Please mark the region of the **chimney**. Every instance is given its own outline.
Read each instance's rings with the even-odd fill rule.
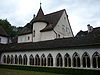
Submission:
[[[88,30],[88,34],[89,33],[93,31],[93,27],[92,26],[91,27],[89,23],[87,26]]]
[[[34,13],[33,18],[35,18],[35,14]]]

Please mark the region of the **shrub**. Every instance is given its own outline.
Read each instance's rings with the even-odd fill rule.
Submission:
[[[12,65],[0,65],[1,68],[16,69],[19,70],[26,70],[31,71],[44,72],[56,73],[63,74],[77,75],[100,75],[100,70],[96,70],[86,69],[80,69],[66,68],[62,68],[58,67],[60,68],[56,67],[42,67],[30,66],[26,66]]]

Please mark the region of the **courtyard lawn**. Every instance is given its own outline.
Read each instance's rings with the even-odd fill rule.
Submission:
[[[57,74],[53,73],[41,72],[28,71],[22,70],[16,70],[8,69],[0,68],[0,75],[65,75],[63,74]]]

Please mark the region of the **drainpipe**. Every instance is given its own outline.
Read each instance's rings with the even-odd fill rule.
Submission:
[[[57,37],[57,33],[53,28],[53,30],[56,35],[56,39]]]

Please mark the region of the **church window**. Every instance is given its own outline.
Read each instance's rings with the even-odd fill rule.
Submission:
[[[90,65],[90,57],[88,53],[86,52],[85,52],[82,57],[82,63],[83,67],[88,67],[89,69]]]
[[[46,66],[46,58],[44,54],[42,54],[41,59],[41,66]]]
[[[57,37],[60,38],[60,34],[58,34]]]
[[[73,55],[73,67],[80,67],[80,59],[79,54],[75,52]]]
[[[27,58],[26,53],[23,57],[23,65],[27,65]]]
[[[93,68],[100,68],[100,54],[97,52],[95,52],[92,57],[92,64]]]
[[[32,54],[31,54],[29,58],[30,62],[29,60],[30,65],[34,65],[34,58]]]
[[[18,58],[16,54],[15,57],[15,64],[18,64]]]
[[[3,58],[3,62],[6,63],[6,56],[4,54]]]
[[[15,63],[14,62],[14,59],[12,54],[11,56],[11,64]]]
[[[59,67],[63,66],[63,61],[62,56],[59,52],[56,57],[56,66],[61,66]]]
[[[65,32],[65,25],[62,25],[62,32]]]
[[[28,35],[28,40],[30,40],[30,37]]]
[[[33,37],[35,37],[35,29],[33,32]]]
[[[70,33],[68,26],[67,28],[66,26],[66,32],[69,33]]]
[[[51,54],[50,53],[47,57],[48,61],[47,60],[48,66],[53,66],[53,58]]]
[[[10,64],[10,57],[11,56],[7,55],[7,64]]]
[[[63,18],[66,19],[66,17]]]
[[[23,56],[19,55],[19,64],[22,65],[22,57]]]
[[[64,66],[67,67],[71,67],[71,59],[69,54],[67,52],[64,57]]]
[[[35,56],[35,65],[39,66],[40,64],[40,58],[38,54]]]

